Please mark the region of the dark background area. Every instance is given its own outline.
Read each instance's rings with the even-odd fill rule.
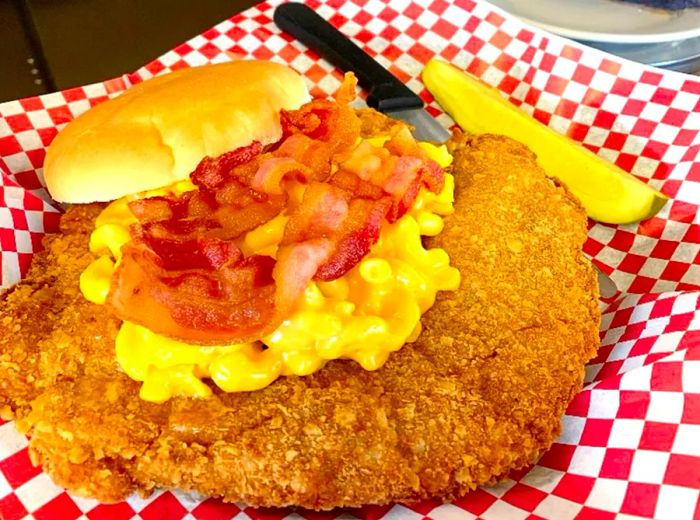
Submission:
[[[168,50],[225,19],[255,4],[257,0],[0,0],[0,102],[105,80],[135,70]]]

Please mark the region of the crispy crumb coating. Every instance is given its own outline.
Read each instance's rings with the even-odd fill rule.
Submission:
[[[73,206],[62,218],[62,233],[45,238],[46,251],[36,255],[28,278],[0,297],[0,403],[5,416],[15,412],[19,426],[31,432],[30,454],[57,482],[75,492],[107,501],[119,500],[135,491],[147,493],[157,487],[174,487],[260,506],[296,505],[318,509],[460,495],[534,461],[559,435],[561,415],[581,384],[584,366],[597,349],[599,317],[596,276],[580,250],[586,235],[586,214],[565,188],[546,178],[529,149],[507,138],[487,135],[478,137],[456,136],[451,144],[455,157],[456,213],[446,219],[445,232],[427,242],[445,248],[463,275],[460,291],[440,293],[434,307],[423,317],[424,330],[418,341],[391,355],[383,369],[369,373],[350,361],[334,361],[310,377],[283,377],[269,387],[252,393],[226,394],[213,386],[215,396],[209,400],[175,399],[161,405],[139,400],[138,385],[120,371],[114,359],[114,340],[118,323],[104,308],[85,301],[78,291],[78,276],[91,260],[86,244],[100,205]],[[383,120],[365,116],[365,131],[380,127]]]

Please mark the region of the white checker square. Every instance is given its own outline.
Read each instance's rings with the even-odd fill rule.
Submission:
[[[594,485],[585,503],[588,506],[595,508],[611,511],[619,511],[625,496],[627,486],[627,482],[622,480],[603,478],[599,478],[595,480]]]
[[[678,332],[671,332],[661,335],[655,342],[650,351],[650,353],[659,353],[666,352],[670,353],[676,351],[680,341],[685,333],[686,332],[680,331]]]
[[[700,182],[684,182],[681,186],[676,196],[676,200],[681,200],[695,204],[700,200]]]
[[[561,434],[557,440],[558,443],[573,445],[577,445],[580,440],[586,421],[586,417],[581,417],[565,415],[562,420],[562,430]]]
[[[641,355],[637,356],[629,357],[624,360],[620,369],[620,373],[626,373],[644,366],[646,359],[646,355]]]
[[[35,511],[53,499],[60,494],[64,492],[63,488],[56,485],[45,472],[40,474],[23,484],[15,490],[15,494],[20,500],[29,513]]]
[[[686,273],[685,279],[689,281],[695,281],[700,280],[700,265],[695,264],[691,264],[687,272]]]
[[[424,516],[404,506],[398,504],[395,505],[387,512],[383,518],[383,520],[418,520],[423,518]]]
[[[566,519],[575,518],[577,514],[582,510],[582,505],[573,501],[553,495],[548,495],[533,511],[534,514],[544,518],[559,519]]]
[[[4,498],[5,497],[9,494],[10,494],[12,490],[12,486],[8,483],[1,471],[0,473],[0,499]]]
[[[516,483],[512,479],[508,479],[502,482],[501,482],[496,485],[483,487],[484,490],[498,498],[500,498],[504,496],[506,492],[510,490]]]
[[[592,126],[584,138],[583,143],[594,146],[602,147],[610,133],[608,129]]]
[[[545,492],[550,493],[554,490],[561,480],[563,472],[537,465],[535,465],[520,481],[520,482]]]
[[[641,267],[638,273],[640,275],[645,276],[656,279],[663,273],[667,266],[667,260],[663,259],[659,259],[648,257]]]
[[[591,418],[615,418],[616,415],[619,408],[619,392],[615,390],[601,390],[593,389],[591,392],[591,397],[588,415]]]
[[[29,131],[18,132],[14,134],[21,147],[25,150],[33,150],[43,148],[43,144],[41,138],[36,130],[27,130]]]
[[[351,2],[343,2],[339,8],[339,13],[346,18],[351,19],[356,16],[361,9],[359,6]],[[410,0],[400,0],[400,3],[394,3],[394,4],[399,12],[403,11],[408,4],[409,4]]]
[[[439,19],[438,15],[427,9],[421,13],[416,20],[418,24],[425,28],[432,27]]]
[[[562,95],[563,98],[572,101],[576,103],[580,103],[584,98],[588,89],[586,85],[571,81],[566,86]],[[576,117],[573,118],[576,120]]]
[[[87,498],[75,495],[69,493],[70,498],[83,513],[86,513],[98,506],[100,503],[97,499]]]
[[[82,87],[83,91],[84,91],[88,98],[92,98],[105,96],[107,94],[107,90],[104,84],[100,83],[92,83],[94,84],[87,85]]]
[[[700,497],[700,490],[677,486],[669,485],[665,485],[661,487],[658,497],[654,517],[657,520],[677,520],[683,518],[689,519],[693,517]]]
[[[529,517],[529,513],[506,502],[501,500],[495,502],[485,511],[481,515],[482,520],[501,520],[505,519],[512,520],[524,520]]]
[[[434,520],[467,520],[476,519],[476,516],[458,507],[451,504],[444,504],[435,508],[429,513],[429,517]]]
[[[655,391],[650,394],[650,401],[647,416],[647,421],[663,422],[676,424],[680,422],[683,413],[684,403],[684,399],[683,394],[679,392]]]
[[[684,392],[689,393],[700,393],[700,360],[687,360],[683,362],[682,385]],[[698,438],[698,446],[700,446],[700,438]]]
[[[677,246],[671,257],[672,260],[677,261],[689,263],[693,262],[696,256],[700,250],[700,245],[686,242],[680,242]]]
[[[19,153],[4,156],[5,164],[10,169],[10,173],[14,173],[26,171],[32,169],[32,166],[25,152],[17,152]]]
[[[32,253],[33,249],[31,240],[31,236],[29,232],[25,230],[15,230],[15,235],[16,251],[19,253]]]
[[[700,456],[700,425],[692,424],[686,424],[680,423],[678,427],[672,448],[672,452],[678,454]]]
[[[443,13],[443,18],[449,21],[453,24],[458,27],[464,27],[469,19],[470,15],[464,10],[458,7],[453,4],[450,4]]]
[[[667,315],[663,317],[655,318],[651,319],[646,323],[643,331],[640,336],[645,338],[657,336],[663,333],[665,328],[667,327],[670,319]]]
[[[602,447],[586,446],[578,446],[574,452],[568,471],[573,474],[592,477],[598,477],[605,456],[606,448]]]
[[[671,455],[667,452],[639,449],[635,451],[632,461],[629,478],[630,481],[655,484],[662,484],[665,470]]]
[[[25,113],[25,111],[21,104],[17,101],[13,100],[14,101],[9,101],[0,103],[0,115],[4,117],[8,117],[22,113]]]
[[[644,427],[645,421],[641,419],[632,419],[618,418],[613,423],[607,445],[611,448],[634,449],[638,447]]]
[[[73,116],[76,117],[88,111],[91,107],[90,102],[86,99],[82,99],[72,102],[68,103],[67,106]],[[48,126],[53,126],[50,122]]]
[[[166,491],[158,490],[151,495],[147,497],[142,497],[135,493],[131,495],[125,500],[134,511],[138,513]]]

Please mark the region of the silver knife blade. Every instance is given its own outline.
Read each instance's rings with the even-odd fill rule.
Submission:
[[[416,109],[407,109],[383,112],[390,117],[401,120],[414,127],[413,134],[416,139],[422,141],[429,141],[439,143],[444,143],[450,138],[451,134],[439,122],[423,109],[418,108]]]

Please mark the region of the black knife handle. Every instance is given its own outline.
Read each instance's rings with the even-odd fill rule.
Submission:
[[[276,7],[273,18],[277,26],[320,55],[334,65],[345,71],[351,71],[355,73],[361,86],[368,91],[367,105],[380,111],[419,108],[423,108],[423,100],[413,92],[388,71],[313,10],[302,3],[286,3]]]

